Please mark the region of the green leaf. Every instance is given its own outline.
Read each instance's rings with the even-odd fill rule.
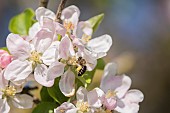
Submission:
[[[35,21],[36,20],[33,20],[35,14],[33,10],[31,9],[26,9],[25,11],[15,16],[10,20],[9,27],[10,32],[17,34],[24,35],[28,35],[29,28],[32,26]]]
[[[62,104],[62,103],[67,101],[69,98],[64,96],[62,92],[60,91],[59,84],[60,77],[59,77],[55,79],[55,82],[53,86],[48,88],[47,89],[47,90],[49,94],[54,100],[60,104]]]
[[[41,101],[46,102],[54,102],[53,98],[50,96],[47,90],[47,87],[42,87],[41,92],[40,90]]]
[[[103,12],[102,14],[100,14],[91,18],[88,20],[92,26],[93,30],[93,32],[95,32],[99,26],[102,21],[104,17],[104,16]]]
[[[32,112],[33,113],[49,113],[55,109],[53,108],[57,108],[59,106],[55,103],[49,102],[42,102],[36,106]]]
[[[4,50],[8,52],[9,54],[9,51],[7,47],[4,47],[0,48],[2,50]]]
[[[105,65],[106,65],[104,60],[101,58],[97,60],[97,64],[96,69],[104,70]]]

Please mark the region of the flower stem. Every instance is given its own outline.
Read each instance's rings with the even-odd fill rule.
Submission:
[[[67,1],[68,0],[61,0],[56,14],[56,21],[59,22],[61,21],[61,17],[60,19],[62,11],[64,8]]]
[[[40,0],[39,5],[39,7],[43,7],[47,8],[48,2],[50,0]]]

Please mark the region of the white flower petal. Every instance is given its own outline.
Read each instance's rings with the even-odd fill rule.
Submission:
[[[117,74],[117,64],[115,63],[109,63],[105,66],[104,71],[104,73],[102,77],[101,84],[100,82],[100,87],[103,91],[107,92],[108,88],[107,88],[106,84],[108,84],[108,82],[110,79],[111,78]],[[111,85],[115,83],[113,83],[109,84]],[[110,88],[112,86],[108,87]]]
[[[42,53],[45,52],[46,49],[48,49],[52,42],[53,38],[53,33],[45,29],[41,29],[36,35],[34,41],[33,40],[35,48],[38,52]]]
[[[55,20],[55,16],[56,17],[54,13],[50,10],[43,7],[38,7],[40,8],[36,9],[35,14],[36,14],[36,18],[41,24],[42,22],[44,17],[47,17],[53,19],[51,20]]]
[[[8,81],[4,78],[4,74],[2,73],[5,71],[0,70],[0,89],[1,89],[5,88],[8,84]],[[1,92],[0,90],[0,94],[1,96]]]
[[[41,58],[42,59],[44,64],[49,65],[50,65],[55,61],[56,57],[56,54],[58,57],[57,53],[58,54],[56,50],[58,50],[59,44],[59,43],[60,42],[57,41],[53,42],[51,46],[44,52]]]
[[[50,66],[47,73],[48,73],[47,80],[53,80],[58,77],[62,75],[64,72],[64,70],[65,64],[61,63],[57,61],[55,62],[51,65]]]
[[[144,97],[143,93],[139,90],[135,89],[131,89],[133,90],[129,90],[126,94],[125,98],[127,99],[125,100],[128,100],[132,103],[138,103],[143,101]]]
[[[104,96],[104,93],[101,89],[97,88],[96,88],[91,91],[87,93],[88,104],[93,107],[98,108],[102,106],[102,102],[100,98],[100,96],[101,98],[103,94]]]
[[[0,99],[0,113],[9,113],[10,109],[10,106],[8,104],[6,99]]]
[[[62,74],[60,81],[59,82],[59,87],[61,91],[65,96],[70,97],[74,95],[75,91],[75,76],[73,72],[69,70],[65,72],[63,76]]]
[[[16,34],[10,33],[12,34],[9,34],[6,41],[7,45],[7,47],[10,52],[14,57],[14,58],[18,58],[22,60],[23,60],[27,59],[30,55],[30,51],[31,49],[29,43],[23,39],[23,38]]]
[[[10,100],[15,107],[22,109],[28,109],[33,107],[33,98],[31,96],[24,94],[17,94],[17,95],[13,97],[15,98],[10,98]]]
[[[13,97],[15,98],[10,98],[9,101],[11,101],[12,104],[17,108],[24,109],[28,109],[33,107],[33,98],[31,96],[24,94],[18,94]]]
[[[24,80],[31,74],[32,70],[32,64],[26,60],[26,61],[15,60],[13,61],[9,64],[5,70],[4,75],[5,79],[10,80],[13,82],[21,81]]]
[[[47,80],[47,71],[48,69],[46,68],[48,67],[43,64],[39,64],[39,66],[38,64],[34,71],[34,77],[37,82],[42,85],[47,87],[51,87],[54,83],[54,80]]]
[[[106,51],[107,53],[110,48],[112,44],[112,40],[111,36],[107,35],[102,35],[102,36],[95,38],[91,40],[87,43],[87,47],[91,50],[93,50],[91,51],[95,53],[99,56],[96,57],[99,58],[106,56]]]
[[[74,25],[77,25],[80,14],[80,12],[79,8],[74,5],[72,5],[68,7],[63,10],[61,15],[61,19],[63,20],[67,20],[71,21]]]
[[[59,58],[68,59],[69,56],[74,56],[75,54],[72,43],[68,36],[64,36],[66,37],[63,37],[60,43],[59,48]]]
[[[79,87],[79,88],[76,93],[77,102],[78,101],[87,101],[87,95],[88,91],[83,87]]]
[[[55,109],[54,108],[54,113],[62,113],[61,110],[62,110],[66,111],[63,113],[77,113],[77,109],[73,104],[68,102],[64,102],[64,103],[60,105],[60,106]]]
[[[28,41],[32,40],[41,29],[40,24],[37,22],[33,24],[32,27],[29,28],[29,33],[30,39]]]

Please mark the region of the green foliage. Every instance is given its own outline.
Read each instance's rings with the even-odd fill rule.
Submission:
[[[15,16],[10,20],[9,27],[10,32],[17,34],[24,35],[28,35],[29,28],[32,26],[35,21],[34,19],[33,21],[33,19],[35,15],[34,11],[31,9],[26,9],[25,11]]]
[[[1,50],[5,50],[5,51],[9,52],[8,48],[6,47],[2,47],[1,49],[0,47]]]
[[[93,30],[93,32],[95,32],[99,26],[102,21],[104,17],[104,16],[103,12],[102,14],[100,14],[91,18],[88,20],[92,26]]]
[[[67,101],[69,98],[64,96],[62,92],[60,91],[59,84],[60,77],[59,77],[55,79],[55,82],[53,86],[48,88],[47,89],[47,90],[49,94],[54,100],[60,104]]]
[[[105,64],[104,60],[101,58],[97,60],[97,64],[94,70],[92,71],[87,71],[83,76],[83,77],[85,80],[88,86],[90,84],[97,69],[102,70],[104,70]]]
[[[54,102],[53,98],[50,96],[47,90],[47,87],[42,87],[41,92],[40,90],[41,101],[46,102]]]
[[[42,102],[36,106],[32,112],[33,113],[53,113],[54,108],[57,108],[58,105],[56,103],[48,102]]]

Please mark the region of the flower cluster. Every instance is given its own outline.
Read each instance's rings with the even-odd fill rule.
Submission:
[[[111,113],[115,111],[122,113],[137,113],[139,109],[139,102],[142,102],[143,98],[143,94],[138,90],[129,90],[131,84],[131,80],[128,76],[124,75],[117,75],[116,70],[116,64],[112,63],[108,63],[105,67],[103,77],[99,88],[96,88],[88,92],[85,86],[76,87],[76,78],[79,77],[81,78],[86,71],[93,71],[97,64],[97,60],[107,55],[107,53],[110,48],[112,44],[112,37],[106,34],[92,39],[92,35],[94,31],[93,26],[89,21],[79,21],[80,11],[76,6],[73,5],[68,7],[63,10],[61,16],[62,24],[56,21],[56,17],[54,13],[48,9],[43,7],[39,7],[35,12],[37,22],[32,25],[27,36],[11,33],[8,35],[6,43],[8,51],[0,50],[0,113],[9,113],[11,103],[18,108],[31,108],[33,104],[33,98],[28,95],[20,93],[25,85],[30,79],[36,82],[45,87],[53,87],[56,78],[60,78],[59,83],[59,88],[62,93],[65,97],[72,97],[69,101],[63,103],[59,106],[54,109],[54,113]],[[76,94],[76,98],[72,99]]]

